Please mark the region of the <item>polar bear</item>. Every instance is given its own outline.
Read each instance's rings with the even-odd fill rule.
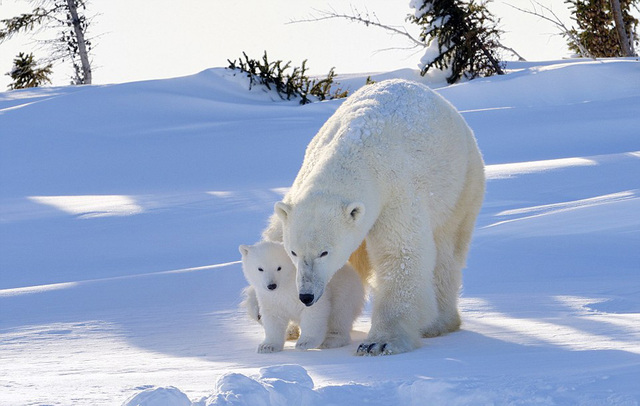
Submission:
[[[421,346],[421,337],[431,337],[457,330],[461,323],[457,305],[462,276],[473,228],[482,203],[485,187],[484,164],[474,136],[464,119],[450,103],[424,85],[403,80],[387,80],[363,87],[348,98],[324,124],[307,148],[302,166],[292,186],[281,202],[275,203],[275,212],[263,234],[263,240],[282,241],[298,272],[297,285],[300,301],[309,306],[322,298],[325,287],[333,274],[349,260],[359,273],[371,283],[373,297],[372,324],[367,338],[358,348],[356,355],[382,355],[406,352]]]
[[[300,301],[296,285],[296,268],[287,255],[282,243],[270,242],[261,242],[252,246],[242,245],[238,248],[242,256],[243,272],[252,289],[245,292],[250,309],[255,309],[249,314],[262,323],[265,333],[265,338],[258,348],[258,353],[267,353],[283,351],[285,336],[292,334],[287,330],[291,321],[300,327],[300,335],[295,347],[300,350],[315,348],[334,348],[344,346],[350,343],[350,334],[353,323],[362,310],[364,302],[364,287],[359,275],[348,263],[337,270],[329,282],[325,294],[311,306],[306,306]]]

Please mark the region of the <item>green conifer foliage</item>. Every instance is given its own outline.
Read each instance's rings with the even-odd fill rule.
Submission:
[[[291,62],[285,63],[281,60],[269,61],[266,50],[261,60],[251,59],[243,51],[243,57],[238,60],[228,60],[229,64],[228,68],[246,73],[249,79],[249,89],[257,84],[264,85],[267,89],[275,90],[280,97],[288,100],[299,97],[301,105],[312,102],[314,97],[320,101],[328,99],[347,97],[347,92],[340,90],[332,91],[332,86],[336,84],[334,80],[336,76],[333,67],[325,79],[310,79],[307,75],[306,59],[303,61],[301,67],[291,67]]]
[[[33,54],[29,54],[19,53],[13,62],[13,67],[11,71],[8,75],[14,80],[9,86],[10,90],[37,87],[50,82],[49,76],[52,72],[52,65],[50,64],[38,68]]]
[[[573,34],[577,37],[585,48],[590,52],[593,57],[611,57],[624,56],[620,46],[619,38],[617,33],[609,0],[565,0],[569,7],[577,24],[578,28],[573,30]],[[639,21],[631,13],[631,6],[640,4],[640,0],[620,0],[625,28],[632,44],[639,41],[635,31]],[[568,45],[571,50],[580,53],[580,49],[573,41],[569,40]]]
[[[486,6],[489,0],[471,0],[467,2],[460,0],[414,0],[411,4],[416,10],[416,14],[407,18],[422,27],[420,38],[430,45],[422,61],[422,75],[426,74],[430,69],[435,68],[449,72],[447,83],[455,83],[463,76],[470,79],[480,76],[489,76],[495,74],[504,74],[496,52],[499,47],[498,39],[501,32],[497,27],[498,21],[488,10]]]

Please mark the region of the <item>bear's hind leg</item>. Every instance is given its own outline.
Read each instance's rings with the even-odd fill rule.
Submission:
[[[465,265],[476,218],[482,201],[483,188],[473,188],[466,192],[458,203],[452,219],[462,219],[457,222],[452,220],[437,231],[436,237],[438,252],[434,276],[436,286],[439,311],[439,317],[434,324],[426,326],[422,333],[424,337],[434,337],[458,330],[461,324],[461,320],[458,308],[459,295],[462,284],[462,270]]]
[[[438,244],[439,251],[434,273],[434,279],[439,312],[436,320],[422,330],[423,337],[434,337],[458,330],[461,324],[461,321],[458,309],[458,297],[462,279],[461,266],[454,260],[452,245],[443,242]]]
[[[476,220],[482,204],[485,188],[483,163],[480,154],[471,154],[464,187],[459,197],[454,210],[449,219],[436,233],[437,246],[439,251],[434,275],[437,288],[437,293],[440,316],[436,323],[427,326],[423,331],[424,337],[432,337],[458,330],[461,322],[458,306],[458,299],[462,282],[462,270],[465,265]]]

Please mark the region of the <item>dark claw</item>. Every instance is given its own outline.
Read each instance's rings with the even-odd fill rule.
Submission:
[[[374,343],[368,344],[362,343],[364,344],[360,344],[357,350],[358,355],[359,354],[372,354],[375,347],[379,346],[379,344],[378,343]],[[379,353],[383,354],[385,350],[387,346],[387,344],[386,343],[383,343],[380,348],[380,349]]]

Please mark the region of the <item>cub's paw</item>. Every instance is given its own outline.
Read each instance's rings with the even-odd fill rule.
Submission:
[[[281,345],[270,343],[263,343],[258,346],[257,352],[260,353],[270,353],[279,352],[283,350],[283,346]]]
[[[293,323],[290,323],[288,327],[286,333],[286,340],[291,341],[297,340],[300,336],[300,330],[299,326]]]
[[[297,342],[295,346],[296,350],[306,350],[316,348],[318,348],[321,343],[319,340],[313,338],[309,338],[301,337]]]

